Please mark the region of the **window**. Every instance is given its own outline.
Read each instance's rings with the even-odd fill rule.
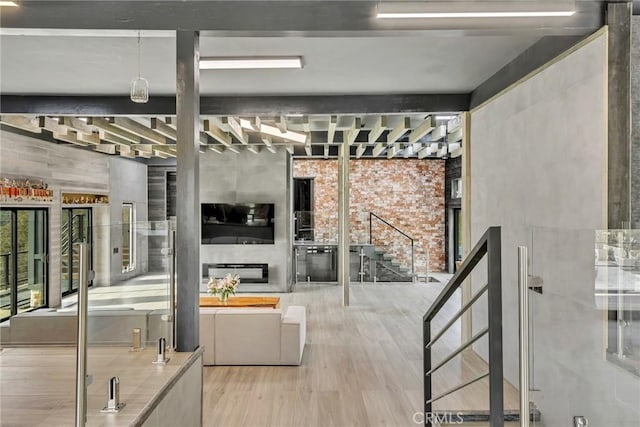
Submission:
[[[457,178],[452,180],[452,188],[451,186],[452,192],[451,196],[453,199],[457,199],[462,197],[462,182],[461,178]]]
[[[135,251],[135,242],[134,237],[135,233],[134,226],[135,228],[134,219],[134,205],[131,203],[123,203],[122,208],[122,248],[121,252],[122,264],[122,273],[133,271],[135,268],[135,260],[136,256]]]
[[[93,261],[92,256],[93,250],[92,227],[92,212],[91,208],[63,208],[61,220],[61,286],[63,296],[77,292],[79,281],[78,273],[79,259],[78,248],[73,244],[83,242],[87,243],[88,249],[88,269],[93,271]],[[93,283],[89,281],[89,287]]]
[[[0,213],[0,319],[4,320],[15,314],[45,306],[48,288],[47,247],[47,209],[9,208],[1,208]]]

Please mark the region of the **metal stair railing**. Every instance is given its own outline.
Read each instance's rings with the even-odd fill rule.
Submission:
[[[414,275],[415,273],[414,240],[415,239],[410,236],[384,219],[372,212],[369,212],[369,243],[373,245],[373,218],[376,218],[388,227],[389,227],[410,241],[411,251],[411,274]]]
[[[490,227],[479,240],[458,270],[423,317],[423,348],[424,398],[425,426],[431,427],[437,418],[432,411],[434,402],[459,390],[485,378],[489,377],[489,421],[491,427],[504,427],[503,378],[502,319],[501,277],[501,234],[500,227]],[[489,342],[489,371],[434,397],[432,393],[432,374],[487,334]],[[433,367],[431,353],[433,346],[445,333],[486,291],[487,295],[488,315],[488,326],[474,335],[470,340],[464,343]],[[462,285],[464,281],[486,255],[487,259],[487,283],[466,303],[458,311],[432,339],[431,322],[449,300]]]

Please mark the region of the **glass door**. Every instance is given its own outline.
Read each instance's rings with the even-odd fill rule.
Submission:
[[[93,244],[92,231],[92,213],[91,208],[65,208],[62,213],[61,224],[61,283],[63,295],[67,295],[76,292],[78,288],[79,279],[78,275],[79,255],[75,243],[86,242],[88,245],[89,254],[88,258],[89,262],[89,270],[93,270],[92,255]],[[91,280],[88,285],[91,286]]]
[[[3,210],[0,213],[0,319],[4,319],[10,317],[12,313],[13,285],[15,274],[13,256],[15,252],[14,246],[12,220],[13,213],[11,211]]]
[[[3,208],[0,212],[0,313],[2,320],[15,314],[45,306],[47,302],[48,277],[47,258],[47,232],[48,222],[46,209],[33,209]]]

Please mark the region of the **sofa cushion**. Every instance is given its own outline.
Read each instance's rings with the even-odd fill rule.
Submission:
[[[282,314],[281,310],[268,308],[262,309],[222,309],[216,313],[214,329],[215,349],[215,364],[220,365],[280,365],[281,335],[281,320]]]
[[[306,314],[305,307],[301,306],[289,306],[284,315],[282,320],[281,333],[281,365],[300,365],[304,349],[306,338]]]

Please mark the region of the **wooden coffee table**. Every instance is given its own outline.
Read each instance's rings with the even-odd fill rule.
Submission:
[[[235,296],[229,297],[225,303],[221,302],[218,296],[200,296],[200,307],[209,307],[220,308],[229,307],[233,308],[252,307],[259,307],[278,308],[280,301],[279,297],[242,296]]]

